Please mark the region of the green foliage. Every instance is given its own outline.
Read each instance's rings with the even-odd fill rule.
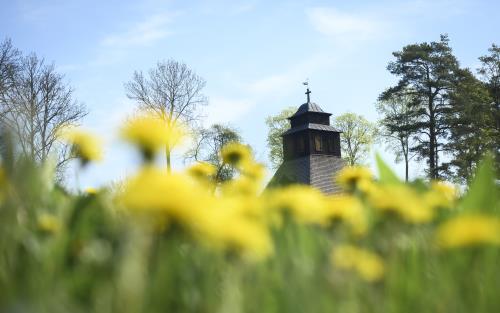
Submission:
[[[269,150],[269,158],[273,169],[277,169],[283,161],[283,146],[282,139],[281,135],[290,127],[290,123],[287,118],[291,116],[296,112],[297,108],[295,107],[289,107],[284,109],[276,115],[270,116],[266,118],[266,123],[268,127],[267,146]]]
[[[235,169],[230,165],[223,162],[221,155],[221,149],[230,142],[242,142],[241,137],[236,129],[228,125],[215,124],[207,128],[202,128],[195,132],[195,144],[193,148],[188,151],[185,155],[186,159],[191,159],[197,161],[207,162],[215,167],[216,171],[214,179],[218,183],[229,180],[235,175]]]
[[[478,168],[477,173],[468,190],[461,202],[461,209],[468,211],[486,211],[494,213],[500,213],[500,189],[495,180],[495,170],[493,164],[493,159],[489,154],[483,161],[480,167]]]
[[[401,182],[400,181],[396,174],[390,168],[383,160],[378,153],[376,156],[377,167],[379,171],[379,178],[382,183],[392,184],[396,184]]]
[[[343,157],[347,162],[347,164],[351,166],[358,165],[362,165],[369,153],[371,146],[374,142],[378,134],[376,126],[372,123],[364,118],[363,116],[352,113],[346,113],[336,117],[333,123],[333,126],[342,132],[341,137],[341,148]]]
[[[412,151],[416,144],[416,142],[414,138],[416,134],[413,126],[418,120],[418,112],[413,108],[412,104],[415,100],[409,91],[401,94],[393,94],[387,99],[378,101],[376,105],[378,113],[383,117],[379,122],[381,127],[380,136],[386,140],[387,147],[395,153],[395,157],[396,162],[405,161],[405,180],[408,181],[409,175],[409,162],[416,154]]]
[[[497,148],[500,147],[500,46],[493,44],[488,50],[489,54],[480,57],[481,65],[478,71],[488,90],[490,96],[493,101],[489,105],[491,114],[493,118],[493,124],[489,126],[492,132],[492,137],[495,141],[495,145],[496,149],[492,150],[495,156],[497,172],[500,172],[500,149]]]
[[[457,181],[464,183],[473,176],[478,164],[485,154],[495,150],[495,146],[499,135],[494,129],[494,116],[490,104],[492,101],[485,84],[480,81],[468,70],[460,70],[457,74],[454,90],[450,94],[450,99],[451,107],[446,121],[449,126],[449,134],[448,141],[445,147],[452,157],[450,161],[445,163],[448,174]]]

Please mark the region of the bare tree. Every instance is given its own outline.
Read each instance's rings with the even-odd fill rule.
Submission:
[[[0,45],[0,103],[4,103],[5,99],[5,94],[8,89],[13,86],[14,74],[18,68],[20,60],[20,51],[14,48],[10,39],[5,39]]]
[[[155,115],[167,124],[168,127],[174,127],[179,123],[183,123],[187,125],[191,125],[197,121],[200,116],[197,110],[198,107],[207,103],[206,97],[201,93],[206,83],[204,79],[199,76],[185,64],[172,60],[158,62],[156,66],[148,71],[147,75],[144,75],[142,71],[135,71],[132,80],[126,83],[125,86],[127,97],[134,100],[138,103],[140,109]],[[173,147],[166,145],[165,150],[168,171],[171,171],[171,152]]]
[[[1,105],[2,111],[1,121],[4,127],[13,135],[17,142],[20,155],[27,157],[37,162],[45,162],[50,155],[55,155],[57,159],[56,169],[60,170],[71,157],[69,153],[69,147],[60,143],[58,139],[58,132],[62,127],[78,123],[87,113],[84,105],[73,100],[73,89],[64,82],[64,77],[56,72],[54,64],[45,64],[45,60],[38,58],[34,53],[20,58],[18,66],[13,73],[11,82],[3,92]]]

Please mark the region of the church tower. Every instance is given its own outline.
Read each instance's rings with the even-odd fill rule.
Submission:
[[[289,117],[291,128],[282,134],[283,142],[283,150],[284,160],[269,183],[268,187],[280,186],[294,183],[311,185],[319,189],[326,194],[331,194],[339,192],[340,188],[334,183],[333,178],[340,169],[344,167],[344,162],[341,158],[340,139],[340,132],[330,125],[330,118],[331,114],[323,111],[318,105],[310,101],[310,95],[311,91],[307,87],[307,102],[301,105],[298,109],[295,114]]]

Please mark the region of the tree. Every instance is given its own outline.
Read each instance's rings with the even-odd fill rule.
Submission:
[[[404,161],[405,165],[405,180],[408,181],[409,175],[409,162],[416,154],[412,151],[415,143],[413,137],[415,133],[412,127],[417,121],[418,118],[412,104],[415,99],[407,93],[400,95],[395,95],[385,100],[379,101],[377,104],[377,110],[383,117],[379,122],[382,128],[380,135],[383,137],[388,139],[388,147],[396,153],[396,162]]]
[[[374,124],[365,119],[363,116],[352,113],[345,113],[335,118],[333,126],[342,132],[341,137],[341,147],[343,156],[349,166],[361,165],[366,158],[370,150],[371,145],[375,141],[377,134],[377,130]]]
[[[269,158],[273,169],[277,169],[281,165],[283,161],[283,145],[281,136],[286,130],[290,128],[290,121],[287,119],[291,116],[297,111],[297,107],[289,107],[284,109],[276,115],[267,117],[265,121],[268,127],[267,145],[269,150]]]
[[[231,166],[223,162],[220,152],[225,145],[231,142],[241,142],[241,137],[236,129],[227,125],[215,124],[207,128],[202,128],[197,131],[195,137],[195,146],[185,154],[186,159],[189,159],[197,161],[203,161],[213,165],[216,169],[214,180],[217,183],[232,179],[235,173],[235,169]]]
[[[19,61],[15,67],[11,67],[11,77],[1,95],[1,123],[12,135],[18,145],[17,149],[20,156],[26,157],[37,162],[44,162],[52,155],[57,155],[56,170],[61,171],[65,163],[72,157],[69,152],[69,146],[58,142],[59,131],[64,127],[76,124],[87,114],[85,106],[73,99],[73,89],[65,83],[63,75],[56,72],[54,64],[46,64],[43,58],[41,59],[34,54],[23,56],[19,55]],[[2,47],[9,47],[11,42],[7,41]]]
[[[180,123],[187,125],[192,125],[199,119],[200,115],[197,110],[198,106],[207,104],[206,97],[202,94],[202,90],[206,84],[205,80],[200,77],[185,64],[172,60],[162,61],[157,63],[156,67],[150,69],[146,75],[141,71],[135,71],[131,80],[125,84],[126,94],[129,99],[135,100],[138,103],[140,110],[153,114],[166,123],[167,127],[176,127]],[[171,167],[171,152],[173,147],[166,145],[165,150],[167,165],[167,169],[170,173]]]
[[[450,130],[449,139],[445,146],[446,150],[451,157],[449,162],[444,164],[448,175],[455,180],[461,183],[465,183],[475,174],[478,163],[483,159],[484,154],[495,149],[495,141],[498,141],[499,134],[495,131],[495,118],[491,104],[492,100],[488,92],[486,85],[475,77],[470,70],[466,69],[458,72],[455,89],[450,94],[451,111],[447,122],[450,126]]]
[[[496,137],[494,152],[496,156],[497,168],[500,168],[500,46],[494,44],[488,49],[489,55],[482,56],[478,59],[481,61],[481,66],[478,70],[478,72],[481,76],[482,80],[486,85],[492,100],[491,104],[491,108],[494,119],[495,139]]]
[[[447,116],[450,110],[449,92],[453,90],[456,77],[456,73],[459,69],[458,62],[452,52],[447,35],[441,35],[440,41],[428,43],[412,44],[405,46],[402,50],[393,53],[396,60],[390,62],[387,68],[389,72],[400,78],[396,86],[389,88],[380,95],[379,100],[386,100],[396,95],[400,96],[407,94],[414,97],[413,108],[417,113],[418,119],[412,126],[413,130],[418,134],[418,144],[414,148],[421,158],[426,159],[429,167],[428,172],[430,178],[439,178],[440,174],[439,154],[443,151],[443,146],[448,133]]]
[[[5,95],[6,91],[12,87],[15,72],[18,68],[21,54],[19,50],[13,47],[12,43],[10,39],[5,39],[0,45],[0,101],[2,104],[5,100]]]

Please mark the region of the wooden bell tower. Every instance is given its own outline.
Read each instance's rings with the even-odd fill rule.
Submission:
[[[340,132],[330,125],[330,118],[331,114],[323,111],[318,105],[310,101],[310,97],[311,91],[307,88],[307,102],[301,105],[298,109],[295,114],[289,117],[291,128],[282,134],[284,162],[278,169],[269,184],[269,187],[293,183],[313,185],[328,194],[338,192],[339,188],[333,183],[333,176],[345,165],[341,158],[340,139]]]

